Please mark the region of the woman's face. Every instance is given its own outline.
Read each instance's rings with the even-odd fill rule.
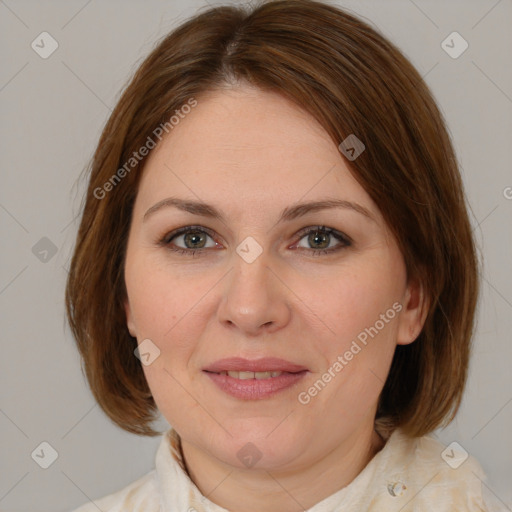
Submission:
[[[138,341],[148,383],[160,411],[186,442],[232,466],[247,467],[258,459],[259,468],[284,469],[308,464],[372,431],[378,398],[387,376],[396,344],[411,342],[420,333],[420,291],[408,281],[403,258],[375,203],[349,172],[346,159],[316,121],[280,95],[245,87],[207,94],[149,155],[135,202],[127,249],[125,275],[128,297],[126,308],[128,328]]]

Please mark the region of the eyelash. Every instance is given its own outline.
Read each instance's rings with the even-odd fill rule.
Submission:
[[[297,243],[307,235],[314,233],[321,233],[325,235],[330,235],[342,243],[334,248],[324,249],[311,249],[299,248],[303,250],[311,251],[313,256],[325,255],[336,252],[352,245],[351,239],[342,233],[325,226],[310,226],[300,231],[297,235],[299,239]],[[198,232],[206,234],[214,239],[213,233],[210,230],[200,226],[185,226],[165,235],[159,242],[160,245],[176,253],[191,256],[204,253],[209,248],[195,249],[185,249],[178,247],[171,247],[171,241],[176,237],[189,232]]]

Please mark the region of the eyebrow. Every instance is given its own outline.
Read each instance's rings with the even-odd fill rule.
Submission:
[[[282,212],[277,223],[278,224],[284,221],[289,221],[305,215],[309,213],[329,209],[342,208],[352,210],[376,222],[375,218],[369,210],[360,204],[340,199],[326,199],[324,200],[313,201],[292,205],[285,208]],[[145,221],[154,213],[164,208],[173,207],[192,214],[219,220],[225,224],[225,219],[221,212],[212,205],[200,201],[188,200],[172,197],[160,201],[148,209],[144,215],[143,221]]]

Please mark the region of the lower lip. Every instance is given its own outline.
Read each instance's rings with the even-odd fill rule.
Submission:
[[[304,378],[307,372],[307,370],[296,373],[284,373],[277,377],[265,379],[248,379],[244,380],[238,379],[225,375],[209,372],[205,372],[212,381],[224,392],[236,398],[247,400],[255,400],[268,398],[283,390],[289,388]]]

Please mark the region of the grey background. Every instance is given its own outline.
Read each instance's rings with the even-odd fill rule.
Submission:
[[[97,407],[83,379],[75,346],[64,320],[64,286],[84,184],[78,176],[91,157],[102,128],[123,87],[140,62],[159,38],[206,4],[202,1],[169,0],[133,1],[109,0],[33,1],[0,0],[0,27],[2,55],[0,74],[2,184],[0,194],[0,219],[2,238],[0,282],[2,333],[0,368],[0,509],[14,511],[67,511],[89,500],[117,491],[151,469],[159,439],[140,438],[115,428]],[[447,445],[455,440],[478,459],[489,477],[489,490],[512,510],[512,383],[511,379],[512,281],[512,188],[511,155],[512,73],[510,63],[512,44],[512,0],[435,1],[419,0],[336,2],[365,18],[405,52],[430,85],[446,118],[458,154],[472,210],[471,214],[484,265],[481,300],[470,376],[463,406],[454,424],[435,435]],[[469,47],[457,60],[447,55],[440,43],[455,30],[469,42]],[[30,46],[42,31],[48,31],[60,46],[48,59],[42,59]],[[47,469],[40,468],[30,455],[44,440],[58,452],[58,459]]]

